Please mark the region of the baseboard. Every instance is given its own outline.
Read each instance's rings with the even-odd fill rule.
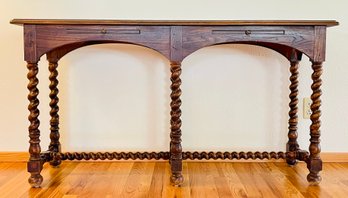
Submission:
[[[340,153],[328,152],[324,152],[320,154],[323,161],[324,162],[348,162],[348,153],[344,152]]]
[[[25,162],[29,159],[29,154],[26,152],[0,152],[0,162]],[[323,161],[324,162],[348,162],[348,153],[344,152],[340,153],[332,152],[324,152],[320,154]],[[284,160],[240,160],[239,162],[265,162],[269,161],[274,162],[280,162]],[[217,160],[220,162],[226,161],[228,160]],[[209,160],[209,162],[214,162],[214,160]],[[199,160],[192,160],[190,161],[195,161],[197,162]],[[236,162],[238,161],[236,160],[232,161]],[[135,161],[139,161],[141,160],[137,160]],[[207,162],[206,159],[205,162]]]
[[[24,162],[28,161],[29,157],[29,153],[27,152],[0,152],[0,162]]]

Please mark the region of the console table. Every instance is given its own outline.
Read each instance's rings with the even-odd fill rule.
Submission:
[[[172,183],[178,186],[182,184],[184,179],[182,175],[182,160],[189,159],[285,159],[289,165],[295,165],[298,160],[306,162],[309,172],[307,179],[311,184],[317,184],[322,180],[319,173],[322,169],[322,161],[320,157],[320,126],[321,84],[322,65],[325,59],[325,40],[327,27],[338,25],[336,21],[327,20],[275,21],[183,21],[127,20],[55,20],[33,19],[14,19],[10,23],[24,26],[24,58],[27,63],[29,84],[28,83],[29,116],[30,158],[27,165],[30,174],[29,183],[34,187],[40,187],[43,179],[40,173],[45,162],[49,162],[53,166],[57,166],[64,160],[147,159],[164,159],[169,160],[172,172],[171,179]],[[65,153],[61,152],[61,145],[59,141],[58,88],[57,72],[58,62],[65,54],[84,46],[102,43],[125,43],[138,45],[153,49],[166,57],[170,61],[171,81],[171,91],[170,148],[168,152],[129,152]],[[288,139],[286,152],[183,152],[181,145],[181,92],[180,85],[181,63],[186,56],[203,47],[228,43],[249,44],[265,47],[277,51],[289,60],[290,82],[290,93]],[[298,65],[304,53],[312,63],[312,95],[310,137],[309,152],[300,149],[297,141],[298,105]],[[50,95],[50,144],[47,151],[41,152],[40,142],[38,98],[38,61],[45,53],[49,64]]]

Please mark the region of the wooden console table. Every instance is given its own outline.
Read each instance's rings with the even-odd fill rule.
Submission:
[[[62,160],[133,159],[169,159],[172,173],[171,180],[174,185],[179,185],[183,184],[182,167],[182,160],[189,159],[265,159],[278,158],[286,159],[288,164],[295,165],[298,160],[306,162],[309,172],[307,179],[311,184],[318,184],[321,180],[319,173],[322,169],[322,161],[320,157],[320,107],[322,63],[325,59],[325,40],[327,27],[338,25],[337,21],[150,21],[128,20],[50,20],[14,19],[10,23],[24,26],[24,56],[29,72],[27,76],[29,80],[28,88],[29,92],[28,98],[30,103],[28,107],[30,113],[29,118],[30,124],[29,129],[30,145],[29,149],[30,157],[27,167],[30,174],[29,183],[34,187],[40,187],[43,179],[40,173],[45,162],[49,162],[53,166],[58,166]],[[170,60],[171,82],[171,105],[170,152],[145,152],[127,153],[123,152],[101,153],[62,153],[59,140],[58,91],[57,69],[59,60],[66,54],[81,47],[100,43],[125,43],[138,45],[150,48],[157,51]],[[181,102],[180,98],[181,92],[180,85],[181,63],[186,56],[203,47],[228,43],[251,44],[265,47],[277,51],[290,61],[290,103],[287,151],[285,152],[182,152],[181,141]],[[298,64],[303,54],[307,55],[312,63],[312,102],[311,109],[313,113],[311,117],[309,152],[301,150],[297,142],[298,104]],[[51,141],[47,152],[41,152],[40,142],[38,98],[38,61],[45,53],[49,63],[50,95],[50,137]]]

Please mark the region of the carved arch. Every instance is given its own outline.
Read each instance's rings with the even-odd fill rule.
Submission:
[[[183,56],[183,60],[184,59],[191,54],[205,47],[220,45],[229,44],[244,44],[258,46],[267,48],[277,52],[282,55],[287,59],[290,61],[299,61],[302,59],[302,55],[307,53],[305,53],[303,52],[290,46],[280,44],[276,43],[260,42],[252,42],[244,41],[240,42],[236,41],[238,42],[229,42],[217,43],[210,45],[203,46],[198,48],[198,49],[190,51],[189,53],[185,53]],[[306,56],[310,57],[309,55]]]
[[[135,43],[126,42],[112,41],[103,41],[97,40],[99,41],[95,41],[77,42],[71,43],[60,46],[50,50],[50,51],[43,53],[41,56],[45,54],[47,55],[47,59],[49,60],[53,60],[58,61],[64,56],[72,51],[73,51],[79,48],[92,45],[103,44],[127,44],[139,46],[147,48],[155,51],[162,55],[168,59],[169,59],[168,55],[164,53],[159,50],[155,49],[151,47]]]

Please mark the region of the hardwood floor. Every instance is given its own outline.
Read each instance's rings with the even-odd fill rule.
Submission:
[[[183,172],[186,180],[181,188],[171,186],[169,182],[170,170],[167,162],[154,162],[63,162],[60,168],[51,168],[47,163],[42,172],[44,179],[41,189],[32,189],[27,182],[28,174],[26,170],[26,163],[0,163],[0,198],[31,197],[62,197],[66,198],[79,197],[176,197],[290,197],[348,197],[348,163],[324,163],[323,180],[320,186],[309,186],[306,180],[306,176],[308,172],[304,163],[300,163],[294,167],[288,167],[285,162],[258,163],[254,162],[185,162]]]

